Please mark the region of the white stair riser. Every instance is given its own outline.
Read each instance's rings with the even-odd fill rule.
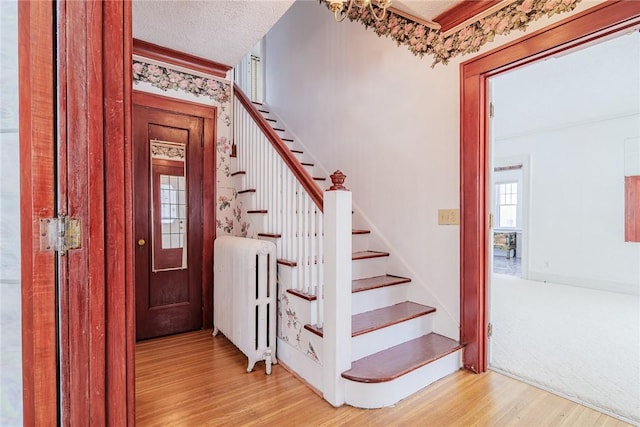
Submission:
[[[369,234],[352,234],[352,251],[356,252],[369,250]]]
[[[354,280],[371,277],[385,275],[387,271],[387,261],[388,257],[377,257],[375,258],[371,258],[356,260],[352,261],[352,279]]]
[[[461,365],[461,349],[391,381],[379,383],[364,383],[345,380],[345,400],[347,404],[357,407],[373,409],[390,406],[433,383],[438,380],[459,370]]]
[[[232,182],[234,186],[235,189],[240,190],[245,189],[246,174],[237,174],[232,177]]]
[[[253,192],[246,193],[239,193],[237,196],[237,202],[242,203],[242,208],[244,212],[252,210],[260,209],[256,205],[256,194]]]
[[[299,272],[298,267],[291,267],[286,265],[278,264],[278,269],[277,273],[278,277],[278,284],[281,290],[296,289],[304,293],[308,293],[317,292],[317,283],[310,283],[308,288],[305,288],[303,281],[304,277]],[[317,267],[315,264],[309,272],[309,273],[317,277]]]
[[[255,234],[260,233],[265,233],[269,232],[267,228],[268,223],[267,222],[267,214],[259,213],[247,213],[247,216],[252,226],[252,228]],[[250,210],[245,208],[245,211]]]
[[[277,267],[278,282],[280,289],[284,290],[289,289],[295,289],[297,286],[297,275],[294,271],[295,267],[291,267],[284,265],[279,264]]]
[[[426,315],[403,322],[354,337],[352,340],[352,360],[357,360],[369,355],[386,349],[410,340],[427,334],[433,331],[433,321],[431,315]]]
[[[352,313],[355,314],[361,313],[389,306],[403,302],[407,300],[407,293],[408,283],[404,284],[390,286],[354,293],[352,295]]]
[[[289,301],[291,306],[294,307],[294,311],[301,325],[312,324],[317,324],[317,301],[308,301],[285,291],[286,296]],[[310,330],[305,332],[307,332],[311,334]]]

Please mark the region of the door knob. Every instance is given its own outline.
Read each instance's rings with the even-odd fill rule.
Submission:
[[[139,239],[137,243],[139,247],[140,246],[144,246],[146,243],[146,241],[145,240],[141,238],[142,239]]]

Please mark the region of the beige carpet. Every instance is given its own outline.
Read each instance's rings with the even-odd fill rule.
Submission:
[[[491,319],[493,330],[490,346],[490,366],[592,406],[619,415],[640,425],[640,296],[620,294],[556,284],[536,282],[494,273],[491,285]]]

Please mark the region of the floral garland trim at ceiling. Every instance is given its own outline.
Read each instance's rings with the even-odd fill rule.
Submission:
[[[202,77],[167,69],[168,68],[133,60],[133,80],[135,83],[140,82],[147,82],[155,87],[166,91],[170,89],[186,91],[197,96],[204,96],[223,104],[230,101],[231,93],[231,88],[230,84],[214,79]]]
[[[494,40],[496,35],[505,35],[514,30],[525,31],[529,23],[538,20],[542,17],[572,11],[581,0],[519,0],[492,14],[444,38],[440,30],[434,30],[388,11],[383,19],[378,21],[373,17],[370,8],[361,9],[353,7],[348,17],[350,21],[360,21],[366,28],[372,27],[376,35],[389,37],[396,41],[397,45],[406,45],[413,54],[422,58],[425,54],[435,57],[432,67],[439,63],[447,64],[451,58],[461,55],[477,52],[483,45]],[[318,0],[323,3],[328,7],[328,2],[324,0]]]

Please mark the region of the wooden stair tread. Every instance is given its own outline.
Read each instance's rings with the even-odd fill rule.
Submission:
[[[434,312],[436,308],[408,301],[386,307],[358,314],[352,316],[352,336],[356,336],[415,318]]]
[[[313,177],[314,180],[321,181],[326,181],[327,178],[323,177]]]
[[[257,235],[260,237],[277,238],[281,238],[282,236],[281,234],[277,233],[258,233]]]
[[[273,122],[277,122],[277,120],[272,118],[265,118],[266,121]]]
[[[263,209],[261,210],[248,210],[247,213],[250,214],[267,214],[268,212],[268,211]]]
[[[256,189],[244,189],[246,190],[241,190],[236,193],[240,194],[251,193],[255,193],[256,191]]]
[[[277,259],[277,264],[284,265],[291,267],[296,267],[298,262],[289,260],[283,259]]]
[[[313,295],[307,294],[301,291],[293,289],[287,289],[286,292],[291,294],[308,301],[313,301],[317,300],[317,296]]]
[[[290,138],[280,138],[284,141],[290,142],[294,142],[294,140]],[[291,150],[294,152],[295,152],[295,150]]]
[[[460,349],[462,345],[456,341],[435,333],[431,333],[368,356],[353,362],[351,369],[342,373],[342,377],[354,381],[368,383],[374,383],[390,381],[399,377]]]
[[[405,301],[394,305],[362,313],[358,314],[352,316],[352,337],[357,336],[409,320],[435,312],[435,308],[409,301]],[[319,336],[323,337],[323,329],[315,325],[306,324],[304,328]]]
[[[258,111],[262,113],[269,114],[269,111],[268,111],[264,109],[258,109]]]
[[[370,230],[360,229],[353,229],[352,232],[352,234],[356,235],[369,234],[372,232]]]
[[[352,260],[357,260],[370,258],[385,257],[389,256],[389,253],[385,252],[371,251],[360,251],[358,252],[354,252],[352,255]]]
[[[279,131],[284,132],[285,130],[286,129],[274,127],[273,130],[275,131]]]
[[[231,173],[231,175],[232,177],[238,175],[246,175],[246,171],[238,171]]]
[[[291,150],[292,153],[303,154],[303,151],[294,149]],[[292,140],[287,140],[290,141],[294,141]],[[284,139],[282,140],[286,140],[288,139]]]
[[[306,166],[313,167],[314,165],[313,163],[303,162],[300,163],[304,166]]]
[[[352,292],[358,292],[390,286],[395,285],[407,283],[411,282],[411,279],[397,276],[389,275],[379,276],[354,280],[352,282]]]

